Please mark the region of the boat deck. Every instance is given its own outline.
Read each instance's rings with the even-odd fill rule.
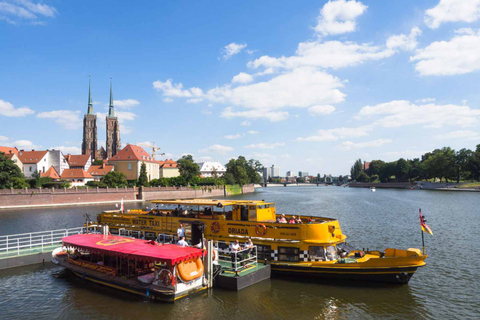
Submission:
[[[270,265],[258,264],[252,264],[236,272],[232,270],[224,269],[225,268],[231,268],[231,263],[219,261],[219,265],[223,268],[222,272],[215,278],[215,287],[217,287],[225,289],[238,291],[244,288],[248,287],[261,281],[269,279],[271,274],[271,270]]]

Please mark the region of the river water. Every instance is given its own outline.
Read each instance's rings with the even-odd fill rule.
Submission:
[[[427,266],[419,269],[407,285],[396,285],[329,283],[305,281],[300,282],[275,278],[265,281],[239,292],[231,292],[218,289],[169,304],[149,302],[139,297],[82,281],[52,264],[39,265],[0,271],[0,319],[176,319],[347,319],[480,319],[480,258],[479,239],[480,193],[439,191],[383,190],[372,192],[368,189],[308,186],[304,187],[281,187],[257,189],[257,193],[234,197],[248,199],[262,199],[276,203],[278,213],[297,213],[338,218],[344,234],[349,237],[347,241],[358,248],[376,249],[422,247],[418,213],[420,207],[435,235],[426,235]],[[112,209],[112,205],[0,211],[0,235],[35,231],[77,227],[83,225],[85,212],[94,215],[104,209]],[[125,206],[131,208],[149,205],[136,203]]]

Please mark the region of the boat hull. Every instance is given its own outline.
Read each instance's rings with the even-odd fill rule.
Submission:
[[[361,268],[353,270],[350,268],[326,268],[310,266],[302,266],[290,264],[272,264],[271,266],[273,275],[287,277],[315,278],[328,280],[355,281],[380,282],[400,284],[407,284],[415,272],[418,268],[418,266],[410,267],[380,268]]]

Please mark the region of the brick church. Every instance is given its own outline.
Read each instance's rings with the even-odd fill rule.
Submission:
[[[88,108],[87,113],[84,117],[83,130],[82,155],[90,155],[92,160],[101,160],[108,159],[116,155],[121,149],[120,131],[118,119],[115,116],[113,101],[113,97],[112,82],[110,82],[110,93],[109,112],[106,118],[106,149],[102,146],[98,149],[97,140],[97,115],[93,113],[93,106],[91,92],[91,80],[89,83]]]

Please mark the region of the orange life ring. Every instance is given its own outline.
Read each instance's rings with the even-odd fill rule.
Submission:
[[[172,273],[171,271],[167,269],[163,269],[160,273],[159,277],[161,281],[164,286],[168,286],[172,283],[173,277]]]
[[[218,233],[220,230],[220,226],[218,222],[219,221],[216,221],[212,223],[211,227],[211,231],[214,233]]]
[[[216,259],[216,255],[215,250],[212,250],[212,254],[213,252],[212,257],[212,261],[215,261]]]
[[[178,276],[182,282],[189,282],[194,280],[197,279],[203,275],[204,269],[203,264],[200,258],[194,258],[182,262],[177,265]]]
[[[264,236],[266,234],[267,230],[266,226],[263,224],[258,224],[255,228],[256,234],[259,236]]]

